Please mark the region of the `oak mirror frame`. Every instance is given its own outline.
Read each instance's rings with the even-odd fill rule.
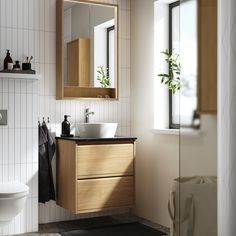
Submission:
[[[119,44],[118,5],[114,4],[103,3],[98,0],[57,0],[56,5],[56,100],[71,99],[100,100],[118,100],[119,70]],[[68,11],[70,15],[68,19]]]

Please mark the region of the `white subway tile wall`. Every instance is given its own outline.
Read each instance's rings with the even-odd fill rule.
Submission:
[[[30,185],[31,190],[31,194],[26,206],[22,213],[14,219],[11,225],[0,230],[0,235],[8,235],[36,231],[38,223],[45,223],[73,219],[77,217],[59,207],[53,202],[39,205],[39,221],[38,218],[38,202],[37,204],[38,190],[37,176],[38,168],[38,156],[33,154],[32,148],[37,148],[37,140],[34,138],[36,134],[27,125],[36,124],[39,118],[42,122],[42,117],[50,118],[50,128],[55,135],[60,135],[61,129],[61,124],[64,114],[70,114],[73,132],[76,122],[83,122],[84,118],[84,110],[87,106],[96,113],[91,117],[91,121],[98,122],[118,122],[117,135],[130,135],[130,17],[130,0],[96,0],[100,2],[119,4],[120,36],[120,79],[119,83],[120,89],[119,101],[58,101],[55,99],[56,71],[56,21],[55,16],[56,4],[56,0],[0,0],[0,71],[3,67],[3,62],[6,50],[10,48],[12,59],[23,61],[26,56],[34,55],[33,67],[41,77],[38,90],[29,93],[31,86],[26,80],[9,80],[5,79],[0,81],[0,109],[9,109],[9,127],[0,127],[0,181],[7,181],[11,179],[17,179]],[[115,212],[103,212],[95,215],[113,214]],[[39,116],[35,111],[38,98]],[[90,217],[94,215],[90,213],[79,217]],[[55,157],[53,164],[55,170]]]
[[[8,126],[0,126],[0,182],[7,182],[17,180],[29,186],[30,192],[25,207],[21,213],[12,221],[10,225],[0,229],[0,235],[7,235],[19,233],[23,233],[27,231],[37,231],[38,227],[38,127],[37,123],[38,111],[38,81],[27,80],[23,79],[16,79],[0,78],[0,109],[8,109]]]

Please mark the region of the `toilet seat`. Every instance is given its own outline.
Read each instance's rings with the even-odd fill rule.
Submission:
[[[27,195],[28,195],[29,191],[29,187],[24,184],[17,182],[9,182],[5,183],[0,183],[0,199],[3,199],[8,198],[6,199],[13,198],[23,197]]]

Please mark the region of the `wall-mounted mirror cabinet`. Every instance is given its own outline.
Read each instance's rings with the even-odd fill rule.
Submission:
[[[85,99],[108,99],[106,100],[118,99],[118,51],[118,6],[110,4],[92,2],[88,0],[76,0],[72,1],[66,0],[57,0],[57,80],[56,84],[57,90],[57,99],[72,99],[76,98]]]

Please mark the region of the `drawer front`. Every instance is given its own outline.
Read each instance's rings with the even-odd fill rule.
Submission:
[[[104,177],[109,177],[127,175],[133,175],[134,170],[133,163],[133,144],[111,144],[107,145],[87,145],[81,146],[77,145],[76,151],[77,159],[76,157],[77,164],[76,162],[77,168],[77,178],[81,179],[85,178]]]
[[[115,208],[122,207],[132,207],[134,200],[134,177],[115,177],[113,178],[90,179],[84,180],[77,180],[77,213],[83,212],[87,212],[96,211]]]

